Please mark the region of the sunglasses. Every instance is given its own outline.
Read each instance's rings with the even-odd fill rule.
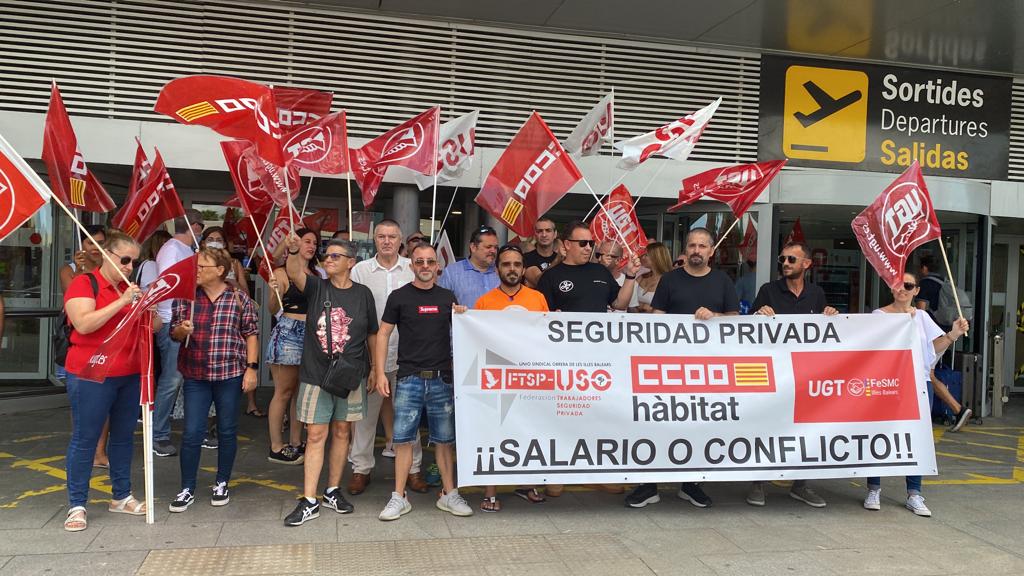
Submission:
[[[424,259],[420,258],[413,261],[413,264],[417,266],[432,266],[438,263],[436,259]]]
[[[791,255],[781,255],[777,258],[778,264],[783,264],[788,262],[790,264],[794,264],[801,260],[805,259],[804,258]]]
[[[903,286],[904,290],[908,291],[912,291],[918,287],[918,284],[910,282],[903,282]]]
[[[518,245],[512,244],[507,244],[499,249],[498,252],[499,255],[505,252],[510,251],[514,251],[522,255],[523,253],[522,249]]]
[[[343,257],[346,258],[353,258],[347,254],[341,253],[328,253],[324,255],[324,259],[329,261],[333,261]]]
[[[206,265],[198,264],[196,265],[198,269],[211,268],[216,268],[219,266],[217,265]]]
[[[484,235],[497,235],[495,229],[489,226],[482,225],[472,233],[471,237],[470,242],[474,244],[479,244],[480,237]]]
[[[124,256],[116,254],[117,253],[110,252],[111,255],[116,257],[114,261],[119,261],[122,266],[126,266],[133,263],[133,258],[129,256]]]
[[[568,242],[573,243],[573,242],[577,243],[580,248],[591,247],[595,246],[596,242],[593,240],[581,240],[569,239],[565,241]]]

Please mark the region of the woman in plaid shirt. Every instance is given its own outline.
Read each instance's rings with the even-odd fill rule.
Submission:
[[[202,248],[198,254],[197,285],[193,317],[189,301],[179,300],[174,302],[171,324],[171,337],[183,343],[179,354],[178,367],[184,378],[185,429],[181,452],[181,491],[169,506],[170,512],[183,512],[194,502],[201,447],[206,431],[206,420],[211,401],[215,405],[219,440],[217,476],[212,490],[211,505],[224,506],[229,502],[228,485],[237,449],[237,425],[241,395],[256,388],[259,350],[258,337],[258,319],[255,304],[245,293],[229,285],[226,280],[232,264],[231,256],[222,249]]]

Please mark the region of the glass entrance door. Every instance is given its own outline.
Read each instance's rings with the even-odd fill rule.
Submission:
[[[1024,391],[1024,298],[1021,291],[1024,287],[1024,267],[1021,262],[1024,258],[1024,236],[996,236],[992,248],[991,281],[991,304],[989,316],[992,336],[999,335],[1003,337],[1003,353],[1002,382],[1016,392]]]

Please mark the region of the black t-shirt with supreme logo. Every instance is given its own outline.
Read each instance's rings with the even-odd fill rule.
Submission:
[[[398,356],[398,378],[421,371],[432,370],[452,370],[452,345],[451,341],[452,307],[458,303],[453,292],[436,285],[427,291],[409,283],[393,291],[388,298],[381,320],[395,326],[399,333]]]

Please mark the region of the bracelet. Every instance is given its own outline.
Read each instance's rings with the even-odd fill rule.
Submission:
[[[948,334],[950,333],[945,333],[944,335],[951,344],[955,344],[956,343],[956,339],[955,339]]]
[[[636,279],[636,275],[632,275],[626,274],[624,272],[624,277],[627,279],[634,280]]]

